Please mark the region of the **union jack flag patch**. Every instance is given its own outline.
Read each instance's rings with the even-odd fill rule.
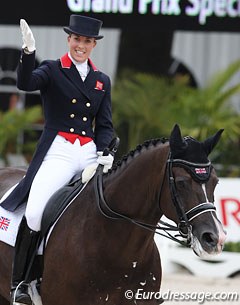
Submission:
[[[99,90],[103,90],[103,83],[97,80],[96,82],[95,89]]]
[[[206,168],[195,168],[195,173],[198,174],[206,174],[207,173]]]
[[[6,218],[7,217],[0,216],[0,229],[4,231],[7,231],[10,224],[10,219]]]

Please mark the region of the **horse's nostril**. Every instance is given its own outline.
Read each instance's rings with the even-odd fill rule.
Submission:
[[[218,242],[218,238],[215,234],[207,232],[205,234],[204,232],[202,236],[202,240],[205,244],[206,243],[211,246],[216,246]]]

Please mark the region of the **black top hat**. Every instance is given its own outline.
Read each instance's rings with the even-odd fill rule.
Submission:
[[[101,39],[104,37],[98,34],[103,22],[100,20],[80,15],[72,15],[71,14],[70,19],[69,27],[65,27],[63,28],[66,33],[71,34],[75,34],[80,36],[91,37],[97,39]]]

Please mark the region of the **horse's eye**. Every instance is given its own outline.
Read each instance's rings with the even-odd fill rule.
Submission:
[[[186,188],[186,187],[189,183],[191,181],[190,177],[182,176],[178,176],[180,177],[176,177],[175,180],[176,183],[178,187],[185,188]]]
[[[179,176],[175,178],[175,181],[178,182],[187,182],[191,180],[191,178],[187,176]]]

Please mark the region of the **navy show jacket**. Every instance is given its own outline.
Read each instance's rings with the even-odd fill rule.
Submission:
[[[51,144],[59,131],[77,134],[93,138],[97,148],[97,151],[101,151],[108,146],[113,136],[113,132],[111,106],[111,83],[109,77],[97,69],[89,58],[88,62],[90,70],[84,82],[82,80],[75,66],[67,54],[57,60],[48,60],[44,61],[35,70],[35,52],[31,54],[25,54],[23,50],[18,67],[17,87],[22,90],[29,91],[40,90],[45,122],[43,131],[25,177],[20,182],[10,195],[1,203],[2,207],[13,212],[20,205],[27,200],[32,182]]]

